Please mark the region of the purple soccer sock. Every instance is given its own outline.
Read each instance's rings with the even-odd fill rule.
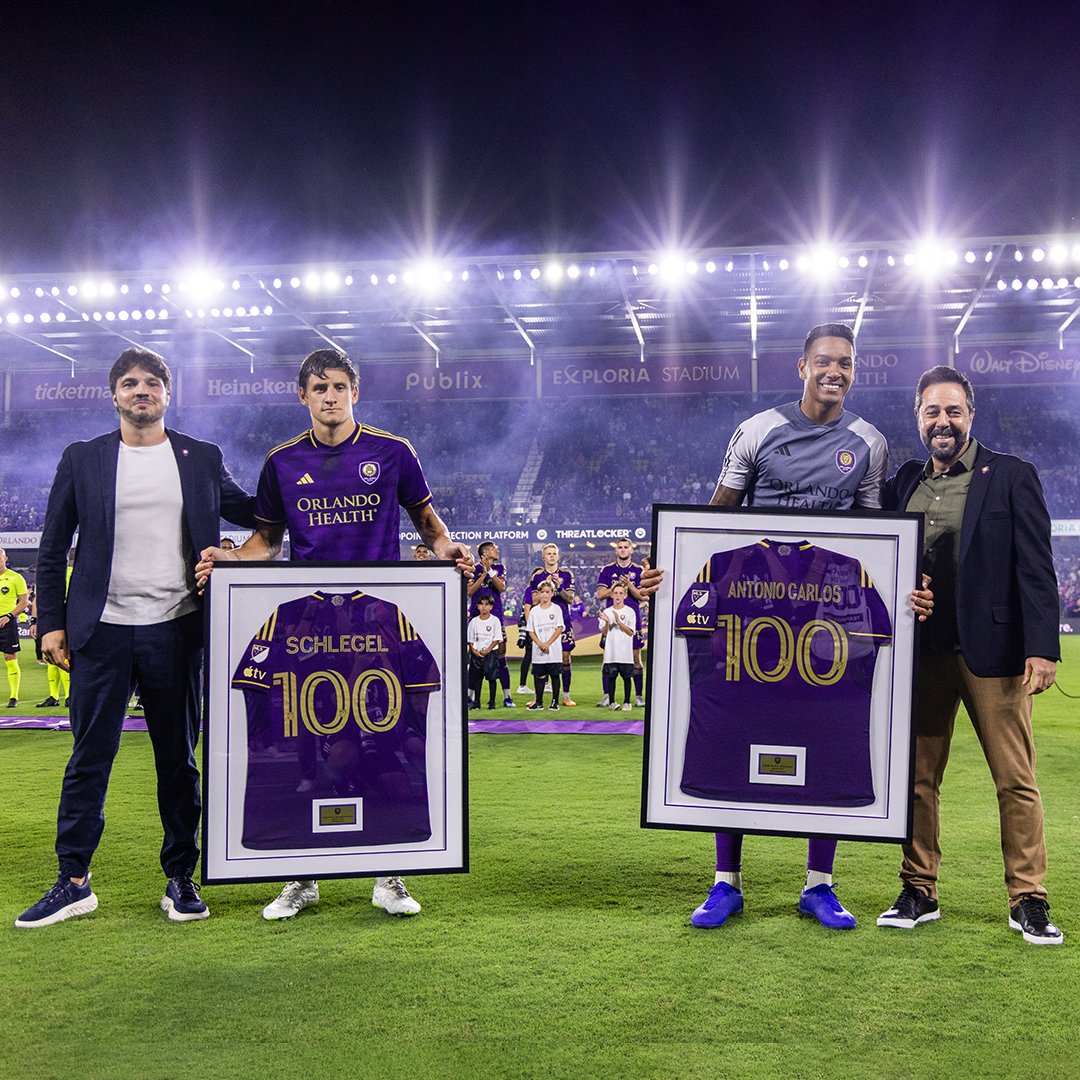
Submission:
[[[640,668],[634,668],[633,673],[633,683],[636,696],[641,697],[643,693],[643,670]]]
[[[499,682],[505,694],[509,694],[510,684],[510,676],[508,664],[505,658],[500,658],[499,665]]]
[[[715,836],[716,852],[716,871],[723,873],[737,873],[741,871],[741,853],[743,841],[743,833],[723,833],[717,832]]]
[[[572,673],[572,668],[568,665],[564,665],[562,669],[562,687],[564,695],[568,696],[571,683]]]
[[[808,851],[807,868],[811,871],[831,875],[833,871],[834,860],[838,841],[834,839],[811,838],[808,842]]]

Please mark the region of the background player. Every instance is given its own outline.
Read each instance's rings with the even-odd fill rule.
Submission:
[[[620,581],[616,581],[609,590],[612,602],[611,606],[600,613],[599,618],[602,629],[606,636],[602,670],[605,701],[613,711],[619,708],[616,699],[616,680],[621,677],[624,684],[624,711],[631,711],[630,691],[637,632],[637,614],[626,601],[628,592],[627,586]]]
[[[713,506],[763,506],[800,508],[818,511],[879,510],[887,466],[887,446],[884,437],[871,425],[843,407],[855,375],[855,340],[850,326],[830,322],[811,328],[796,366],[804,387],[801,400],[755,414],[738,426],[730,441],[711,502]],[[707,928],[721,927],[728,917],[743,910],[741,865],[742,833],[716,833],[716,880],[706,900],[692,913],[692,925]],[[836,898],[832,876],[837,840],[810,839],[805,886],[799,898],[799,911],[817,918],[822,925],[836,929],[854,929],[855,919]]]
[[[643,675],[641,651],[644,645],[641,622],[640,603],[644,596],[639,587],[644,566],[632,563],[634,546],[629,537],[620,537],[615,542],[616,560],[602,567],[598,575],[596,593],[597,601],[612,600],[612,586],[619,581],[626,589],[626,605],[634,612],[636,628],[633,640],[632,673],[635,691],[635,706],[640,707],[644,706],[643,691]],[[599,705],[604,706],[610,704],[605,684],[605,695]]]
[[[507,586],[506,569],[499,561],[499,549],[493,541],[483,541],[477,549],[479,559],[467,588],[470,619],[479,613],[478,600],[484,593],[488,594],[492,604],[492,613],[502,629],[504,618],[503,594]],[[507,645],[505,631],[496,649],[497,675],[501,687],[504,707],[511,708],[517,707],[510,694],[510,678],[509,669],[505,658]]]
[[[571,622],[570,606],[576,602],[573,573],[567,568],[560,565],[560,552],[557,544],[551,543],[544,546],[541,553],[543,565],[532,572],[525,595],[531,591],[535,602],[537,588],[541,582],[547,581],[552,585],[553,595],[552,600],[561,612],[564,626],[561,653],[562,704],[571,707],[576,705],[569,693],[572,679],[571,654],[575,647],[575,640]],[[544,662],[550,664],[550,658],[545,658]],[[533,663],[535,667],[536,657],[534,652]]]
[[[526,707],[531,710],[543,709],[543,697],[547,679],[551,678],[552,694],[551,711],[559,711],[559,678],[562,662],[562,639],[565,631],[564,618],[561,607],[553,603],[554,587],[550,580],[544,579],[533,588],[534,604],[530,610],[528,620],[528,631],[534,646],[533,671],[536,689],[535,699]]]
[[[6,552],[0,548],[0,649],[4,657],[9,690],[8,709],[18,706],[21,677],[17,654],[21,647],[18,634],[18,617],[26,610],[28,602],[28,588],[25,580],[20,574],[9,567]]]
[[[303,360],[298,375],[299,401],[308,408],[313,427],[269,452],[259,480],[255,509],[256,532],[237,549],[227,552],[217,547],[204,549],[198,569],[200,587],[205,584],[216,560],[269,560],[279,555],[287,528],[293,561],[396,561],[400,558],[399,511],[405,509],[425,545],[440,559],[454,561],[462,572],[470,575],[474,564],[469,547],[453,541],[432,504],[431,494],[413,446],[404,438],[356,421],[352,410],[359,397],[358,374],[349,357],[334,349],[319,349]],[[280,895],[263,910],[266,919],[288,918],[319,899],[316,881],[288,881]],[[376,878],[371,902],[393,915],[414,915],[421,910],[398,875]]]

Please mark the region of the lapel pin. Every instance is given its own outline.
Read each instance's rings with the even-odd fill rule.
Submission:
[[[186,457],[189,455],[189,451],[187,448],[183,448],[181,451],[182,456]],[[984,471],[986,471],[985,468]]]
[[[982,467],[981,471],[984,475],[989,473],[988,472],[990,471],[990,466],[986,465]]]

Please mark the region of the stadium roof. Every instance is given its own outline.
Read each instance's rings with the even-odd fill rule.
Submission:
[[[429,263],[358,260],[328,264],[237,266],[180,271],[3,275],[0,284],[0,365],[7,367],[100,366],[131,342],[171,356],[249,362],[299,356],[321,345],[335,345],[358,359],[503,356],[584,351],[641,354],[673,348],[755,355],[762,349],[799,344],[809,326],[826,320],[851,322],[864,346],[936,345],[1040,342],[1060,346],[1080,331],[1080,244],[1073,237],[981,237],[948,244],[858,243],[828,249],[792,246],[714,249],[678,253],[622,252],[448,258]]]

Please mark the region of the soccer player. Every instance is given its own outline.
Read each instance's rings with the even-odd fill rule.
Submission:
[[[637,636],[637,614],[627,603],[628,587],[619,580],[610,587],[611,606],[600,613],[599,618],[605,637],[603,672],[604,702],[609,704],[612,711],[619,709],[615,697],[616,681],[621,676],[624,684],[624,711],[631,711],[630,690]]]
[[[562,641],[565,629],[565,620],[561,607],[552,602],[555,592],[554,586],[550,580],[545,579],[534,586],[533,595],[536,602],[530,609],[528,620],[528,631],[534,646],[533,671],[536,690],[535,700],[526,707],[531,710],[543,709],[543,697],[547,679],[551,678],[552,694],[551,711],[559,711],[559,676],[562,665]]]
[[[479,559],[467,588],[470,618],[478,614],[478,599],[484,592],[488,593],[492,602],[492,613],[499,623],[500,629],[503,625],[504,611],[502,595],[507,587],[506,568],[499,562],[499,549],[493,541],[483,541],[477,549]],[[507,645],[505,632],[497,647],[498,677],[502,692],[504,707],[511,708],[517,707],[510,694],[510,678],[509,669],[505,658]]]
[[[418,544],[413,547],[413,556],[415,561],[430,561],[432,557],[431,549],[424,544]]]
[[[542,548],[542,565],[533,571],[527,587],[527,594],[531,591],[535,600],[536,589],[543,580],[551,583],[553,591],[553,601],[561,612],[564,626],[561,653],[562,705],[572,707],[577,705],[570,697],[572,653],[575,647],[575,640],[570,617],[570,605],[576,602],[573,573],[567,568],[560,565],[560,552],[557,544],[549,543]],[[545,657],[544,663],[549,664],[550,660]],[[533,655],[534,666],[537,658]]]
[[[104,830],[104,808],[111,767],[119,747],[126,705],[134,679],[141,687],[157,776],[157,802],[163,829],[160,863],[168,881],[160,905],[171,921],[203,920],[210,914],[192,879],[199,858],[200,782],[194,753],[199,731],[203,664],[203,617],[196,589],[193,554],[220,536],[221,516],[242,527],[253,527],[253,498],[232,480],[218,447],[166,428],[164,417],[170,400],[171,372],[163,358],[147,349],[130,348],[121,353],[109,373],[109,386],[119,418],[119,429],[64,449],[50,492],[38,554],[38,627],[45,659],[72,670],[70,714],[73,743],[61,790],[55,849],[60,869],[55,885],[14,923],[21,928],[45,927],[96,910],[99,901],[92,890],[90,864]],[[76,530],[80,538],[74,570],[67,582],[68,555]]]
[[[615,542],[616,561],[606,565],[600,570],[597,581],[596,596],[599,601],[612,599],[614,583],[621,582],[626,590],[626,605],[634,612],[636,627],[633,642],[632,675],[635,689],[635,706],[640,707],[644,706],[643,689],[643,671],[641,657],[644,640],[641,631],[640,601],[645,598],[639,587],[644,566],[632,563],[634,546],[628,536],[618,538]],[[605,696],[598,706],[605,706],[610,703],[605,686]]]
[[[855,338],[850,326],[829,322],[810,329],[796,367],[803,386],[802,399],[751,416],[737,428],[730,441],[711,502],[713,506],[788,507],[822,511],[880,510],[887,463],[887,441],[874,427],[843,407],[855,375]],[[837,843],[836,839],[809,839],[806,881],[798,903],[799,911],[817,919],[823,926],[835,929],[853,929],[857,921],[836,897],[832,874]],[[741,863],[742,833],[716,833],[716,878],[706,900],[692,913],[691,923],[700,928],[715,928],[743,910]]]
[[[24,577],[9,567],[6,552],[0,548],[0,650],[4,655],[9,691],[8,709],[18,706],[21,675],[17,654],[21,647],[17,625],[19,616],[25,611],[28,603],[28,588]]]
[[[477,614],[472,617],[467,628],[467,641],[470,658],[470,702],[472,707],[480,708],[484,679],[489,682],[489,709],[495,709],[495,690],[498,673],[498,649],[504,640],[502,623],[492,615],[494,600],[490,593],[483,592],[477,599]]]
[[[356,421],[353,410],[359,396],[358,374],[349,357],[334,349],[318,349],[305,358],[298,372],[299,401],[309,409],[312,428],[268,452],[260,477],[255,504],[256,532],[236,550],[204,549],[197,570],[202,587],[218,560],[269,560],[279,555],[287,528],[293,561],[395,561],[400,558],[399,509],[404,507],[426,546],[439,559],[454,561],[463,574],[471,574],[473,562],[469,547],[452,541],[434,506],[417,454],[407,439]],[[264,919],[287,919],[319,899],[317,881],[288,881],[278,897],[263,909]],[[395,915],[416,915],[421,909],[399,876],[376,877],[371,903]]]

